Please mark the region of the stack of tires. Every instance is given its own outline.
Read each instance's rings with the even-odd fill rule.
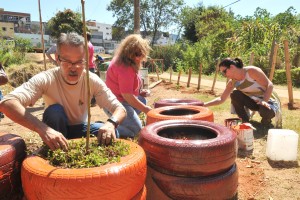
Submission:
[[[158,107],[147,113],[147,125],[141,131],[139,139],[139,144],[145,150],[147,157],[148,171],[146,185],[148,190],[147,199],[158,199],[162,200],[177,199],[229,199],[237,196],[238,178],[238,171],[235,163],[236,155],[236,134],[227,127],[213,123],[213,115],[209,110],[202,106],[184,105],[174,106]],[[181,115],[178,113],[184,113],[185,110],[200,111],[196,114]],[[194,117],[200,113],[205,113],[205,117]],[[171,116],[165,117],[164,115],[172,110]],[[175,109],[178,115],[174,114]]]
[[[236,155],[236,134],[227,127],[210,122],[198,120],[166,120],[147,125],[142,129],[140,134],[139,143],[145,151],[147,156],[148,170],[148,175],[146,183],[148,190],[147,199],[215,199],[229,199],[234,197],[237,193],[238,181],[238,171],[235,163]]]
[[[16,135],[12,134],[4,133],[0,133],[0,199],[14,199],[21,198],[19,195],[17,198],[17,194],[20,194],[22,190],[21,185],[21,174],[20,176],[21,166],[22,162],[26,156],[26,146],[24,140],[20,137]]]

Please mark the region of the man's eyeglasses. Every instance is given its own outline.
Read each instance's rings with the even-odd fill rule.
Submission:
[[[63,60],[61,59],[59,55],[58,54],[58,59],[61,63],[62,66],[65,67],[79,66],[80,67],[84,66],[86,63],[86,61],[85,60],[79,61],[74,63],[69,61]]]

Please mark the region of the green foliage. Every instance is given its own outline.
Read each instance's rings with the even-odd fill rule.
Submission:
[[[25,60],[25,53],[28,52],[31,47],[31,44],[29,39],[19,38],[15,38],[15,40],[11,41],[10,40],[8,45],[8,41],[4,40],[0,40],[0,46],[3,48],[0,48],[0,62],[3,64],[1,65],[8,66],[14,64],[20,64],[24,62]]]
[[[83,35],[83,24],[81,18],[81,14],[78,12],[73,12],[73,11],[69,9],[65,9],[62,13],[62,11],[60,11],[53,17],[48,21],[47,26],[47,33],[49,30],[49,34],[54,38],[58,38],[61,32],[62,33],[75,32],[81,35]]]
[[[152,36],[152,46],[159,30],[165,28],[165,29],[177,22],[178,13],[181,13],[181,9],[184,3],[184,0],[166,0],[156,1],[140,0],[140,18],[141,30],[148,36]],[[117,18],[113,26],[120,27],[125,27],[132,32],[134,25],[134,1],[124,0],[123,1],[117,0],[112,0],[106,10],[113,12],[113,17]]]
[[[47,147],[45,145],[43,151],[39,154],[43,157],[49,161],[51,165],[56,166],[63,168],[88,168],[101,166],[110,163],[120,162],[120,158],[129,154],[129,145],[121,141],[114,141],[111,145],[107,146],[98,145],[97,140],[91,140],[90,148],[90,152],[86,154],[85,139],[82,139],[76,140],[71,140],[69,143],[69,148],[68,152],[64,152],[63,150],[59,149],[52,151]]]
[[[169,69],[167,68],[172,67],[174,71],[176,68],[176,60],[174,59],[182,59],[183,57],[184,45],[180,44],[174,44],[176,45],[159,46],[155,46],[151,49],[154,49],[150,52],[150,56],[151,58],[160,59],[164,59],[164,64],[165,68],[164,70]]]
[[[273,83],[276,84],[286,85],[287,84],[286,71],[287,70],[283,69],[281,70],[276,70],[274,74]],[[291,73],[292,85],[295,87],[300,87],[300,68],[293,68],[295,69],[291,69]]]
[[[276,64],[276,68],[283,68],[284,54],[283,41],[286,40],[289,42],[289,50],[291,61],[294,66],[299,67],[300,63],[300,45],[298,44],[300,32],[300,19],[296,14],[296,10],[292,7],[288,8],[285,12],[279,14],[274,17],[265,9],[257,8],[253,16],[242,17],[238,16],[234,17],[234,14],[216,6],[204,7],[201,3],[197,7],[193,8],[186,7],[179,18],[182,26],[185,28],[184,37],[194,44],[186,43],[186,47],[182,54],[180,61],[182,66],[187,65],[193,67],[193,71],[198,71],[199,62],[203,64],[203,73],[208,75],[215,71],[215,65],[217,60],[229,57],[233,58],[238,57],[242,59],[245,65],[248,65],[252,52],[254,55],[254,65],[260,67],[264,72],[268,74],[270,70],[270,54],[273,42],[279,43],[278,56]],[[195,40],[194,36],[198,37]]]

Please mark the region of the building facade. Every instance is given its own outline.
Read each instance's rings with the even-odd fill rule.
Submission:
[[[7,39],[13,39],[14,37],[14,23],[6,22],[0,22],[0,38]]]
[[[31,16],[30,13],[26,13],[16,12],[6,11],[2,8],[0,8],[0,22],[6,22],[13,23],[14,25],[14,31],[15,33],[24,32],[28,32],[30,29]]]

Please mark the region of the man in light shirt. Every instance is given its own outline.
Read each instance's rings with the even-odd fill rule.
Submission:
[[[60,148],[66,151],[68,147],[67,143],[67,139],[78,138],[86,136],[87,128],[87,109],[91,99],[87,99],[88,93],[86,75],[89,72],[85,70],[86,61],[85,58],[85,47],[84,38],[76,33],[62,33],[57,41],[57,52],[55,56],[59,67],[53,68],[42,72],[36,75],[6,96],[0,103],[0,109],[8,117],[12,120],[38,133],[42,139],[52,150]],[[89,77],[91,97],[95,97],[98,106],[109,110],[114,114],[104,123],[91,123],[90,130],[91,134],[96,134],[100,144],[109,144],[113,139],[117,137],[116,127],[123,121],[126,116],[126,111],[122,105],[111,91],[106,86],[104,82],[94,73],[90,73]],[[42,121],[41,121],[26,110],[26,106],[33,106],[41,96],[45,103],[45,110]]]

